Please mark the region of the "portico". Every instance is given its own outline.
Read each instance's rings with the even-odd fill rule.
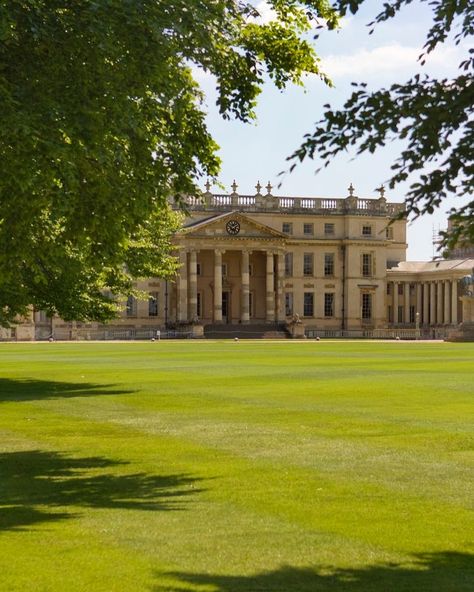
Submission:
[[[200,250],[181,248],[180,253],[181,265],[177,281],[178,307],[178,318],[180,323],[190,323],[198,321],[206,323],[232,323],[247,324],[251,322],[267,323],[282,322],[285,318],[283,294],[284,252],[281,245],[274,244],[263,250],[260,246],[239,248],[235,243],[226,245],[222,242],[216,247],[203,244]]]

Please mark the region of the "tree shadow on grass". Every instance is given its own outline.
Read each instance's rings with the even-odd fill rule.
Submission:
[[[33,450],[0,454],[0,530],[24,528],[40,522],[54,521],[73,517],[78,508],[101,508],[158,511],[183,510],[188,496],[204,491],[198,487],[200,479],[183,474],[167,475],[152,475],[145,473],[125,473],[128,463],[99,457],[75,458],[60,453]]]
[[[0,402],[23,402],[61,398],[84,397],[103,395],[113,395],[128,394],[134,392],[133,390],[116,389],[114,384],[103,384],[62,382],[50,380],[18,379],[12,379],[0,378]]]
[[[165,575],[177,578],[181,581],[173,588],[168,585],[164,588],[158,586],[153,588],[153,592],[197,592],[201,591],[226,592],[471,592],[474,588],[474,555],[466,553],[446,552],[413,555],[409,565],[391,564],[380,564],[359,568],[333,570],[326,566],[319,566],[315,568],[300,568],[289,566],[283,566],[277,570],[259,573],[251,576],[233,576],[205,574],[173,573]]]

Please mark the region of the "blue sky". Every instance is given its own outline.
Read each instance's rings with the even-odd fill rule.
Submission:
[[[256,122],[249,124],[221,120],[214,106],[215,94],[212,78],[197,71],[196,76],[207,96],[208,126],[220,148],[219,154],[223,162],[220,179],[227,192],[235,178],[241,194],[254,194],[258,179],[264,186],[269,180],[275,188],[273,194],[295,196],[346,197],[348,185],[352,182],[359,197],[379,197],[374,190],[390,177],[390,167],[399,153],[401,144],[395,142],[374,155],[355,156],[349,153],[339,156],[328,168],[316,175],[317,163],[309,160],[297,167],[294,172],[281,178],[278,174],[289,167],[286,158],[300,145],[304,134],[312,130],[315,122],[321,117],[324,103],[330,103],[334,107],[341,106],[351,91],[350,82],[366,82],[373,89],[404,81],[420,69],[417,59],[431,21],[429,8],[417,2],[403,10],[397,17],[386,23],[378,25],[373,35],[369,36],[367,25],[380,10],[381,2],[367,0],[358,14],[344,19],[339,32],[326,32],[314,43],[324,71],[329,74],[336,87],[327,88],[316,76],[306,79],[305,88],[289,87],[283,92],[278,91],[268,82],[260,96]],[[450,200],[436,214],[411,222],[408,229],[408,260],[428,260],[433,256],[432,237],[433,231],[446,226],[446,210],[456,202]],[[433,76],[448,76],[455,73],[466,49],[447,42],[430,56],[423,70]],[[393,192],[387,192],[388,201],[402,202],[408,185],[400,186]],[[271,14],[263,1],[257,4],[264,18],[271,18]]]

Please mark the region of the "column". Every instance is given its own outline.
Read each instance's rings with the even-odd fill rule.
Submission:
[[[272,251],[267,251],[266,254],[266,322],[272,322],[275,320],[274,283],[274,256]]]
[[[404,321],[407,325],[410,321],[410,283],[405,281],[404,286]]]
[[[398,324],[398,287],[399,283],[397,282],[393,282],[393,323],[394,325]]]
[[[423,307],[422,322],[425,326],[429,324],[429,283],[427,282],[423,282]]]
[[[180,266],[178,280],[178,321],[183,323],[188,321],[188,298],[187,261],[187,252],[183,249],[179,252]]]
[[[420,321],[421,321],[422,317],[422,292],[421,288],[423,287],[421,285],[418,281],[415,285],[416,296],[415,317],[416,320],[416,312],[417,314],[418,312]]]
[[[214,322],[218,323],[222,323],[222,251],[216,249],[214,252]]]
[[[437,323],[442,325],[443,321],[443,282],[441,281],[437,281]]]
[[[284,285],[285,263],[285,253],[278,253],[277,256],[277,322],[284,322],[286,318],[284,294]]]
[[[249,265],[249,252],[243,249],[242,254],[241,265],[242,265],[241,272],[241,322],[244,324],[248,324],[250,320],[250,313],[249,298],[250,288]]]
[[[451,324],[458,324],[458,283],[456,279],[452,280],[451,293]]]
[[[430,282],[430,323],[431,325],[435,325],[437,321],[436,312],[436,284],[434,281]]]
[[[451,305],[450,292],[450,283],[447,279],[443,282],[444,286],[444,323],[445,325],[449,325],[451,321],[450,316]]]
[[[192,322],[197,318],[197,252],[193,249],[190,253],[189,270],[189,318]]]

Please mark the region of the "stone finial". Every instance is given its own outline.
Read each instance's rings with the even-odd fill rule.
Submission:
[[[234,178],[232,185],[231,184],[232,192],[235,194],[237,191],[238,186]]]
[[[385,189],[384,185],[382,185],[376,190],[379,192],[381,200],[385,198]]]
[[[257,191],[257,195],[260,195],[260,192],[262,187],[259,180],[258,182],[257,180],[257,183],[255,187]]]
[[[270,185],[270,181],[268,181],[268,183],[266,187],[267,193],[267,195],[271,195],[271,192],[273,188],[271,184]]]
[[[209,193],[210,192],[211,184],[208,178],[205,184],[205,188],[207,193]]]
[[[351,181],[349,188],[348,189],[350,198],[354,196],[354,192],[355,190]]]

